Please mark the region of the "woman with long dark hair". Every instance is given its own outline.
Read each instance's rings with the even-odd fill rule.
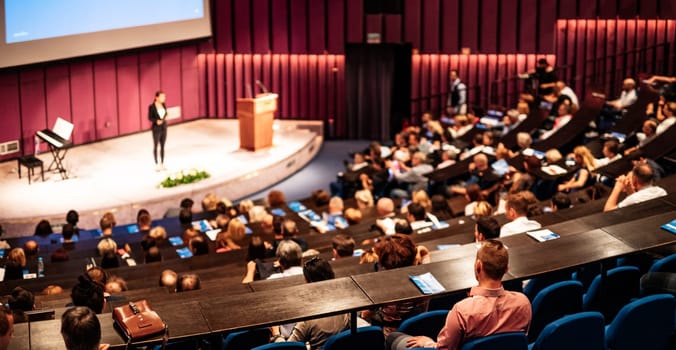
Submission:
[[[160,90],[155,93],[154,102],[149,105],[148,118],[152,123],[153,147],[153,154],[157,172],[164,169],[164,150],[167,134],[167,109],[165,104],[166,94]],[[158,161],[158,156],[157,152],[158,146],[159,144],[159,164]]]

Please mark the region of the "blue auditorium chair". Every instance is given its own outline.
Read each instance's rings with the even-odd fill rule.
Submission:
[[[582,282],[570,280],[556,283],[540,291],[532,302],[532,319],[528,335],[529,341],[535,341],[542,330],[550,323],[566,315],[578,313],[582,311],[582,297],[584,292]]]
[[[302,342],[278,342],[276,343],[271,343],[253,348],[252,350],[306,350],[306,344]]]
[[[447,316],[450,310],[436,310],[426,312],[407,319],[398,327],[398,331],[413,336],[426,336],[433,339],[436,339],[440,331],[443,327]]]
[[[528,298],[531,302],[535,299],[536,295],[543,289],[555,283],[569,280],[571,279],[571,275],[570,271],[565,270],[561,270],[547,273],[547,274],[530,279],[523,289],[523,292]]]
[[[635,298],[639,296],[639,282],[641,275],[640,270],[636,267],[625,266],[614,268],[609,270],[605,278],[600,274],[596,276],[587,290],[583,297],[583,309],[586,311],[598,311],[602,313],[607,321],[610,322],[621,308]]]
[[[261,328],[245,331],[241,331],[230,333],[224,338],[222,345],[222,350],[248,350],[258,346],[264,345],[269,343],[271,333],[268,328]]]
[[[469,340],[461,345],[460,350],[492,350],[496,349],[505,350],[524,350],[528,349],[527,337],[524,332],[509,332],[505,333],[499,333]]]
[[[652,266],[650,267],[649,272],[671,272],[676,273],[676,253],[675,253],[668,256],[658,260],[654,262]]]
[[[602,314],[598,312],[582,312],[575,314],[565,316],[547,325],[542,331],[535,342],[529,345],[529,350],[567,350],[571,349],[580,350],[605,350],[604,329],[605,320]]]
[[[359,327],[354,335],[349,329],[328,338],[323,348],[325,350],[342,350],[363,349],[384,350],[385,344],[382,328],[375,326]]]
[[[612,321],[606,328],[606,345],[609,350],[639,349],[646,350],[662,350],[667,349],[674,331],[674,322],[676,303],[673,295],[667,294],[657,294],[636,300],[623,307]]]

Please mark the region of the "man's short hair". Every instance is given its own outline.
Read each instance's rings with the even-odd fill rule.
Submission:
[[[38,251],[38,244],[36,241],[32,240],[28,240],[24,245],[24,251],[27,256],[33,256],[37,255]]]
[[[276,255],[279,260],[280,265],[284,268],[287,269],[294,266],[300,266],[302,258],[302,249],[299,244],[291,240],[287,239],[280,241],[277,248]]]
[[[655,174],[653,168],[648,164],[640,164],[635,166],[632,172],[638,183],[642,185],[651,185],[654,180]]]
[[[518,215],[524,216],[528,213],[529,201],[526,197],[523,192],[519,192],[508,195],[506,201],[506,209],[512,208]]]
[[[195,274],[185,274],[180,276],[177,282],[177,292],[183,292],[197,290],[201,288],[199,275]]]
[[[613,139],[605,141],[604,146],[607,150],[613,154],[618,154],[619,152],[619,143],[616,139]]]
[[[330,193],[324,190],[317,190],[312,193],[312,198],[316,206],[319,207],[323,206],[328,204],[330,199]]]
[[[281,227],[281,231],[282,235],[286,238],[292,237],[299,233],[299,230],[295,221],[288,219],[284,219]]]
[[[189,245],[192,252],[194,256],[201,255],[205,255],[209,253],[208,244],[206,240],[202,237],[198,236],[191,239],[190,238]]]
[[[176,272],[172,270],[168,269],[164,270],[163,270],[160,276],[160,280],[159,283],[161,287],[169,287],[173,289],[175,289],[177,284],[178,276]]]
[[[414,232],[409,222],[405,220],[401,219],[394,219],[395,224],[394,227],[394,232],[397,233],[406,235],[410,235]]]
[[[13,310],[30,311],[34,309],[34,297],[33,293],[21,287],[15,287],[12,292],[8,299],[8,303],[11,309]]]
[[[507,250],[501,241],[494,239],[489,239],[484,242],[477,252],[477,259],[482,262],[483,270],[488,277],[494,280],[501,280],[507,270],[509,257]]]
[[[61,332],[65,345],[68,350],[97,350],[101,339],[101,328],[100,323],[94,311],[86,307],[73,307],[65,312],[62,316]]]
[[[91,280],[87,275],[78,276],[78,283],[73,288],[71,292],[71,298],[74,306],[85,306],[97,313],[101,313],[103,309],[105,299],[104,298],[104,286]]]
[[[160,250],[156,246],[154,247],[150,247],[147,252],[145,258],[145,263],[159,262],[162,261],[162,256]]]
[[[137,225],[140,227],[150,227],[152,221],[150,213],[145,209],[140,209],[137,215]]]
[[[321,281],[333,279],[335,278],[335,274],[330,264],[326,260],[316,257],[314,257],[306,262],[303,267],[303,273],[305,278],[308,283]]]
[[[385,197],[381,197],[377,202],[376,207],[377,205],[377,210],[379,215],[385,215],[390,214],[394,212],[394,203],[392,199]]]
[[[73,210],[69,210],[66,216],[66,222],[76,227],[79,220],[79,214],[77,211]]]
[[[375,245],[374,249],[379,258],[379,264],[385,269],[391,269],[409,266],[414,264],[417,253],[417,248],[409,236],[400,234],[395,234],[386,237]]]
[[[71,240],[75,233],[75,229],[73,224],[67,223],[62,226],[62,236],[64,240]]]
[[[90,278],[91,281],[104,285],[108,282],[107,281],[108,276],[104,269],[98,266],[95,266],[90,268],[86,271],[86,275]]]
[[[494,239],[499,238],[500,234],[500,226],[498,222],[495,218],[488,216],[481,216],[476,219],[477,231],[483,235],[485,240]]]
[[[194,201],[190,198],[185,198],[181,200],[180,204],[180,208],[182,209],[186,209],[191,210],[194,204]]]
[[[184,208],[180,210],[179,215],[179,222],[183,225],[190,225],[192,221],[193,216],[191,210],[186,208]]]
[[[408,213],[417,221],[425,220],[426,216],[425,208],[420,204],[418,203],[411,203],[408,207]]]
[[[344,208],[344,203],[342,198],[337,196],[334,196],[333,198],[332,196],[329,202],[329,207],[333,209],[340,210],[338,211],[342,212]]]
[[[100,229],[103,230],[112,229],[114,225],[110,218],[104,215],[100,220],[99,225],[100,223]]]
[[[556,192],[551,199],[553,207],[554,205],[557,209],[557,210],[569,208],[571,205],[571,201],[569,197],[565,194],[560,192]]]
[[[338,256],[343,257],[348,257],[352,256],[354,251],[355,245],[355,240],[351,237],[347,235],[343,234],[336,234],[332,240],[332,245]]]

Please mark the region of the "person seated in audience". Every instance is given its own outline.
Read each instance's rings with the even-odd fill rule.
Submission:
[[[142,237],[141,242],[141,246],[144,253],[147,253],[149,249],[150,249],[157,246],[157,241],[148,234],[147,234]]]
[[[642,124],[641,132],[635,133],[638,140],[638,144],[636,146],[630,147],[624,150],[624,155],[627,156],[644,146],[653,139],[655,138],[658,125],[656,121],[651,119],[644,121],[643,126]]]
[[[157,246],[167,242],[167,233],[164,227],[160,226],[156,226],[151,229],[149,233],[149,238],[155,241]]]
[[[465,216],[470,216],[474,215],[474,209],[477,203],[484,200],[484,198],[481,192],[481,189],[478,184],[471,184],[466,187],[465,199],[467,200],[468,204],[465,206],[464,213]]]
[[[216,212],[218,204],[221,200],[213,193],[208,193],[202,200],[201,204],[203,213],[205,215],[205,219],[210,220],[216,217]]]
[[[411,336],[401,333],[392,333],[386,338],[387,349],[403,349],[415,347],[421,347],[443,349],[459,349],[461,344],[471,339],[498,333],[513,332],[527,332],[532,318],[531,303],[523,293],[504,290],[501,279],[508,270],[509,254],[505,246],[499,240],[491,239],[485,241],[477,251],[477,256],[474,266],[474,271],[478,284],[470,290],[469,297],[462,300],[454,305],[449,313],[445,324],[438,335],[436,341],[425,336]]]
[[[432,204],[431,200],[429,196],[425,190],[418,190],[412,193],[412,195],[411,202],[419,204],[424,208],[426,212],[430,212],[432,209]]]
[[[548,138],[562,128],[572,120],[573,116],[571,112],[571,105],[567,103],[563,103],[558,106],[557,116],[554,120],[554,122],[551,129],[542,131],[542,132],[539,138],[540,140],[544,140]]]
[[[194,256],[205,255],[209,254],[209,246],[207,241],[201,236],[198,236],[193,238],[188,242],[188,246]]]
[[[144,209],[140,209],[137,214],[137,221],[136,221],[139,231],[140,235],[145,235],[149,234],[151,228],[152,220],[151,216],[148,210]]]
[[[526,119],[529,113],[529,107],[527,103],[523,102],[519,102],[517,109],[509,109],[502,119],[502,128],[499,132],[500,136],[504,136],[514,129],[522,122]]]
[[[335,196],[330,199],[328,206],[328,215],[331,216],[342,217],[344,209],[344,202],[342,198],[340,197]]]
[[[275,279],[302,274],[301,262],[302,258],[302,249],[297,243],[291,240],[284,240],[279,243],[276,254],[281,271],[271,275],[266,279]]]
[[[7,303],[12,312],[14,323],[21,323],[29,321],[26,313],[35,309],[35,305],[34,296],[31,292],[21,287],[15,287],[12,291],[8,298]]]
[[[505,217],[511,221],[503,225],[501,229],[501,236],[504,237],[511,235],[541,228],[541,224],[536,221],[527,219],[529,207],[531,203],[528,195],[532,196],[532,193],[525,191],[520,192],[508,195],[506,201],[506,210]]]
[[[619,149],[620,145],[616,139],[611,139],[606,141],[605,140],[602,151],[604,158],[596,159],[595,163],[597,168],[605,166],[612,162],[613,162],[621,158],[622,156]]]
[[[414,191],[427,188],[428,179],[424,176],[435,169],[431,165],[426,163],[426,155],[420,151],[413,154],[411,161],[411,167],[409,167],[403,162],[391,162],[389,167],[392,171],[392,174],[401,188],[396,188],[391,190],[390,195],[393,198],[409,198],[411,193]]]
[[[282,240],[290,240],[298,244],[301,248],[304,251],[308,249],[308,244],[306,240],[302,238],[298,237],[300,232],[296,223],[296,222],[290,219],[283,219],[280,227]],[[277,248],[280,241],[276,241],[274,247],[276,251]]]
[[[369,175],[372,173],[372,169],[362,153],[356,152],[353,156],[353,163],[344,162],[345,170],[338,173],[336,181],[330,182],[330,191],[332,196],[338,196],[342,198],[347,198],[353,195],[357,191],[360,186],[361,178],[362,175]]]
[[[469,164],[468,169],[471,178],[465,183],[465,187],[459,186],[451,186],[450,189],[451,193],[465,195],[467,191],[466,187],[473,184],[478,184],[481,189],[481,193],[484,198],[488,198],[490,194],[499,188],[501,177],[493,171],[489,163],[488,156],[482,153],[474,155],[473,162]]]
[[[161,252],[159,248],[155,246],[148,249],[148,250],[145,254],[144,261],[145,259],[145,263],[160,262],[162,261],[162,256]]]
[[[384,234],[389,235],[394,234],[394,221],[392,220],[395,216],[395,206],[393,200],[387,197],[382,197],[377,201],[376,208],[377,213],[378,217],[374,226]]]
[[[248,219],[249,223],[257,223],[262,221],[264,217],[268,214],[264,206],[257,205],[252,208],[248,213]]]
[[[362,210],[362,211],[373,207],[374,205],[374,200],[373,195],[370,191],[366,189],[362,189],[355,192],[354,198],[357,203],[358,209]]]
[[[40,294],[41,295],[46,295],[44,296],[62,294],[64,291],[62,287],[58,285],[49,285],[43,289]]]
[[[184,244],[188,244],[192,238],[199,237],[200,233],[198,230],[191,226],[184,231],[181,238],[182,238]]]
[[[108,281],[105,285],[104,289],[105,293],[112,294],[118,294],[120,293],[128,290],[126,281],[122,278],[118,276],[111,276],[108,280]]]
[[[559,210],[570,208],[572,206],[570,198],[565,194],[560,192],[557,192],[552,196],[551,201],[551,206],[549,207],[551,212],[556,212]]]
[[[440,220],[445,221],[451,219],[453,216],[450,208],[448,202],[444,196],[439,194],[431,196],[431,214],[435,216]]]
[[[530,134],[526,132],[519,132],[516,136],[516,140],[518,149],[515,151],[506,148],[503,143],[499,143],[496,149],[496,156],[504,152],[505,149],[509,158],[514,158],[521,154],[525,150],[530,148],[533,142],[532,138]]]
[[[487,240],[496,239],[500,237],[500,226],[498,222],[494,217],[487,216],[477,217],[476,222],[474,235],[475,237],[475,242],[478,244]]]
[[[170,289],[171,291],[175,291],[176,290],[176,286],[178,279],[178,274],[174,271],[170,269],[166,269],[161,272],[159,283],[160,287],[166,287]]]
[[[332,241],[333,253],[333,260],[337,260],[341,258],[349,257],[353,256],[354,250],[356,245],[355,240],[351,237],[347,235],[343,234],[338,234],[333,237]]]
[[[266,214],[263,218],[260,225],[261,233],[267,235],[272,235],[273,233],[274,226],[273,225],[274,216],[271,214]],[[223,229],[223,227],[220,228]]]
[[[72,225],[74,230],[74,235],[79,235],[79,229],[77,225],[79,221],[79,213],[75,210],[72,210],[72,209],[67,212],[66,217],[66,223]]]
[[[572,178],[558,186],[558,192],[574,192],[592,185],[596,181],[592,174],[592,171],[597,168],[596,160],[586,146],[576,146],[573,152],[575,163],[578,168]]]
[[[99,256],[104,256],[106,252],[111,252],[115,253],[117,250],[117,244],[110,236],[106,236],[100,240],[97,246],[97,249]]]
[[[89,279],[90,280],[103,286],[107,283],[107,278],[108,278],[107,274],[103,268],[101,267],[95,266],[90,268],[86,271],[86,275]]]
[[[78,277],[78,283],[73,287],[71,292],[72,306],[84,306],[89,308],[93,311],[98,314],[102,313],[106,302],[104,295],[104,285],[93,281],[86,275],[82,275]]]
[[[484,143],[483,145],[484,138],[482,133],[479,133],[475,134],[472,140],[472,147],[468,149],[464,152],[460,154],[460,159],[463,160],[471,156],[483,151],[485,148]],[[486,153],[492,153],[490,151]]]
[[[193,212],[190,210],[186,209],[182,209],[179,214],[179,220],[180,226],[182,231],[186,231],[185,230],[192,227],[193,216]]]
[[[439,223],[438,219],[431,214],[426,212],[425,208],[418,203],[411,203],[407,209],[407,220],[411,227],[413,232],[420,233],[426,232],[431,230],[432,226],[437,225]]]
[[[437,163],[436,169],[442,169],[450,166],[455,164],[458,156],[458,152],[454,149],[450,148],[448,149],[442,150],[441,155],[441,161],[438,165]]]
[[[94,311],[86,307],[73,307],[64,312],[61,318],[61,333],[65,346],[67,350],[107,350],[110,344],[101,344],[101,325]]]
[[[324,190],[315,190],[312,194],[311,196],[314,203],[317,208],[322,207],[326,205],[328,205],[329,202],[331,197],[330,193]]]
[[[361,212],[359,209],[351,208],[347,208],[344,213],[344,217],[348,224],[349,225],[354,225],[359,224],[362,220],[363,217]]]
[[[267,205],[271,208],[275,208],[282,207],[286,205],[286,198],[283,192],[282,192],[278,190],[273,190],[268,193],[266,201]]]
[[[604,206],[604,211],[608,211],[629,206],[667,195],[667,192],[661,187],[654,185],[655,173],[654,169],[648,163],[640,163],[633,168],[628,174],[620,176],[616,180],[615,185]],[[622,201],[619,201],[620,195],[623,193],[627,195]]]
[[[62,242],[62,248],[67,251],[73,251],[76,247],[76,245],[73,238],[75,234],[75,228],[72,224],[68,223],[62,226],[62,233],[61,231],[63,241]]]
[[[453,117],[454,125],[447,129],[453,139],[458,139],[464,135],[474,127],[474,124],[470,120],[468,115],[457,115]]]
[[[5,306],[0,305],[0,350],[8,350],[12,339],[14,331],[14,321],[12,313],[4,307]]]
[[[115,251],[106,251],[103,255],[101,260],[100,265],[103,269],[116,268],[120,266],[120,264],[117,255]]]
[[[201,284],[199,276],[196,274],[183,274],[178,278],[176,286],[176,292],[185,292],[197,290],[201,289]]]
[[[656,134],[658,135],[664,132],[670,128],[676,121],[676,102],[670,102],[665,104],[662,111],[665,119],[660,122],[656,129]]]
[[[373,248],[370,249],[366,250],[361,254],[359,261],[359,264],[377,264],[379,259]]]
[[[8,254],[6,259],[5,266],[5,276],[4,280],[18,280],[23,279],[23,270],[26,266],[26,256],[23,248],[13,248]]]
[[[269,246],[269,243],[263,241],[260,235],[253,235],[249,244],[248,249],[246,261],[256,261],[256,260],[260,261],[264,260],[267,256],[266,251],[267,250],[266,245],[267,243]]]
[[[46,237],[53,233],[51,225],[48,221],[43,219],[36,225],[35,232],[35,236],[44,237]]]
[[[556,100],[552,101],[554,104],[558,104],[562,103],[567,100],[570,103],[572,112],[574,113],[579,110],[579,100],[574,90],[563,81],[559,79],[556,83],[554,87],[554,95],[556,96]]]
[[[183,198],[180,202],[178,208],[171,208],[166,211],[163,218],[178,217],[181,211],[181,210],[186,209],[191,211],[192,212],[193,211],[194,201],[190,198]]]
[[[231,250],[241,249],[241,245],[246,235],[246,226],[239,219],[235,218],[231,219],[227,225],[227,229],[223,230],[217,234],[215,242],[216,250],[218,253]]]
[[[347,313],[326,317],[301,321],[295,324],[289,337],[285,339],[281,334],[279,326],[271,327],[272,342],[301,342],[309,344],[309,349],[314,350],[320,350],[328,338],[349,328],[350,324],[350,315]],[[311,283],[334,279],[335,275],[331,265],[325,260],[315,257],[305,263],[303,267],[303,273],[306,283]],[[367,326],[368,324],[362,320],[358,319],[358,326]]]
[[[493,210],[493,206],[489,203],[486,201],[479,201],[476,205],[473,212],[473,216],[475,219],[481,217],[494,215]]]
[[[29,240],[25,242],[24,247],[24,251],[26,255],[27,256],[36,257],[39,251],[39,248],[38,243],[34,240]]]
[[[607,101],[606,104],[611,107],[615,111],[620,112],[625,110],[636,102],[638,98],[636,88],[636,82],[631,78],[626,78],[623,82],[622,90],[619,98],[614,100]]]
[[[383,327],[384,334],[387,335],[396,330],[402,322],[406,319],[427,311],[429,300],[425,299],[421,299],[413,301],[407,301],[399,303],[385,305],[374,310],[364,310],[361,315],[366,321],[370,322],[374,325]],[[379,258],[379,267],[386,270],[416,265],[416,258],[418,254],[417,248],[409,236],[400,234],[396,234],[391,236],[387,236],[375,245],[374,250]]]

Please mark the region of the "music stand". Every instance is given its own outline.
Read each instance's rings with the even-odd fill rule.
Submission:
[[[46,171],[58,170],[63,180],[64,179],[68,179],[67,172],[63,164],[63,161],[66,155],[70,142],[69,142],[74,126],[73,124],[59,117],[58,117],[52,130],[53,134],[59,137],[62,144],[61,147],[56,146],[53,142],[46,140],[53,158],[52,162],[51,162]]]

